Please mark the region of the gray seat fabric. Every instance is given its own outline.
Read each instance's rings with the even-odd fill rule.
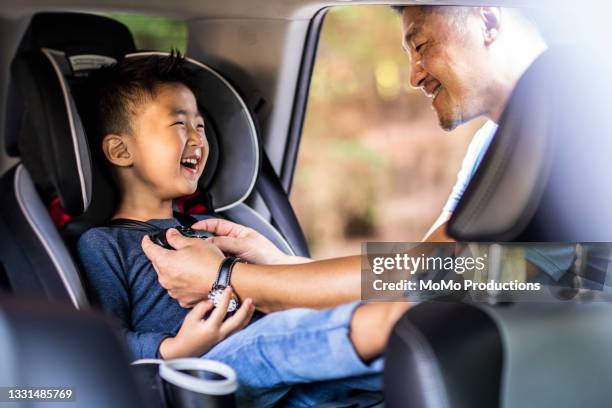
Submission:
[[[23,165],[19,164],[4,176],[0,185],[4,193],[0,205],[0,226],[3,243],[0,247],[0,254],[7,273],[9,285],[14,292],[24,295],[38,296],[42,294],[51,299],[66,301],[78,309],[88,309],[89,303],[78,270],[60,235],[50,218],[47,210],[41,201],[28,172]]]
[[[89,305],[78,270],[74,263],[55,226],[49,217],[48,212],[38,197],[33,183],[27,171],[23,166],[19,165],[15,171],[15,195],[21,212],[25,220],[35,236],[43,246],[56,272],[60,277],[69,296],[71,301],[77,309],[87,309]]]
[[[220,215],[232,221],[249,227],[259,232],[267,238],[286,254],[294,255],[293,250],[282,235],[265,219],[255,211],[244,203],[241,203],[224,211],[220,212]]]

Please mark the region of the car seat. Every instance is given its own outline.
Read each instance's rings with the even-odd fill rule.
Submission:
[[[609,302],[582,302],[558,299],[544,303],[507,303],[496,305],[477,303],[424,302],[406,313],[397,323],[388,343],[384,377],[386,405],[390,407],[519,407],[528,406],[549,407],[604,406],[612,399],[612,391],[607,383],[612,365],[608,342],[612,334],[612,307]],[[578,58],[569,48],[547,51],[537,59],[518,82],[502,116],[498,132],[449,223],[448,233],[459,241],[498,242],[508,241],[531,242],[612,242],[612,218],[608,209],[612,193],[608,179],[612,149],[612,131],[608,123],[609,112],[605,102],[612,91],[612,79],[590,74],[593,67],[603,67],[595,53],[589,53],[592,59]],[[577,87],[576,75],[581,77]]]
[[[3,199],[1,204],[0,233],[5,237],[0,248],[2,262],[12,291],[22,294],[35,294],[70,302],[80,309],[89,304],[78,271],[70,252],[70,245],[84,230],[109,218],[114,208],[114,192],[91,156],[86,135],[77,106],[82,82],[89,71],[121,58],[129,58],[143,54],[136,51],[131,35],[125,26],[107,17],[75,13],[41,13],[34,16],[12,63],[9,108],[7,116],[6,149],[9,154],[21,158],[21,162],[4,174],[0,182]],[[189,59],[189,68],[195,70],[198,86],[206,91],[206,97],[201,99],[201,109],[206,118],[206,132],[212,147],[203,177],[200,181],[201,202],[219,215],[256,229],[287,253],[293,253],[293,249],[279,232],[243,202],[253,190],[258,177],[261,158],[261,148],[254,119],[238,92],[224,77],[203,63]],[[61,226],[62,237],[55,225]]]

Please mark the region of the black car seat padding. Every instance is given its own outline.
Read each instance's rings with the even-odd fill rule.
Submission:
[[[497,331],[493,320],[481,310],[470,305],[445,302],[426,302],[413,308],[398,321],[390,337],[385,354],[384,384],[386,407],[417,407],[421,408],[434,407],[444,408],[467,407],[493,407],[498,405],[503,358],[502,339]]]
[[[0,360],[3,366],[0,372],[0,384],[19,388],[34,387],[71,388],[75,398],[65,402],[59,402],[59,406],[69,406],[95,408],[152,406],[145,403],[145,398],[138,386],[137,380],[128,369],[129,359],[126,348],[117,334],[117,328],[106,318],[97,313],[78,311],[62,303],[42,301],[33,297],[18,299],[0,298]],[[41,407],[49,402],[18,402],[15,406]]]
[[[419,304],[403,316],[396,325],[389,340],[385,356],[384,388],[387,407],[454,408],[549,406],[553,407],[606,406],[612,398],[612,390],[607,384],[609,368],[612,364],[612,355],[609,351],[609,340],[612,335],[612,309],[609,303],[597,302],[586,304],[566,303],[522,303],[498,305],[455,303],[438,301]]]
[[[607,176],[612,150],[612,129],[609,125],[609,107],[605,102],[612,91],[612,78],[605,75],[580,75],[580,85],[574,85],[577,73],[589,72],[591,66],[606,67],[610,64],[596,52],[587,60],[579,56],[584,50],[576,51],[569,47],[548,50],[538,58],[519,80],[502,115],[499,128],[477,171],[471,180],[448,225],[448,233],[456,239],[466,241],[581,242],[612,242],[612,218],[609,210],[612,194]]]

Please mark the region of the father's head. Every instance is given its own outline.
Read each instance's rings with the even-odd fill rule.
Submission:
[[[427,96],[432,97],[432,105],[438,116],[441,127],[450,130],[482,114],[497,122],[514,86],[522,74],[538,55],[547,48],[535,24],[518,10],[493,7],[423,6],[392,6],[401,14],[403,27],[403,46],[410,58],[410,82],[413,87],[421,88]]]

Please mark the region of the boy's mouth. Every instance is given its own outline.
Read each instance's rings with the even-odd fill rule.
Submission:
[[[180,162],[181,166],[191,172],[196,173],[202,157],[200,148],[194,152],[182,158]]]

